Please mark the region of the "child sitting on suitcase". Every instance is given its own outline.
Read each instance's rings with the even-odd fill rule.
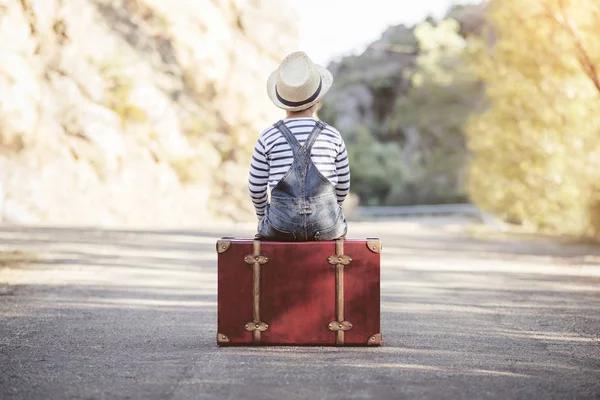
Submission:
[[[271,74],[267,83],[267,93],[276,106],[286,111],[287,117],[262,132],[255,147],[250,168],[249,181],[249,190],[259,221],[257,237],[266,240],[299,241],[330,240],[345,236],[347,225],[341,206],[349,191],[350,176],[347,152],[344,142],[338,130],[312,117],[320,100],[332,86],[333,78],[330,72],[324,67],[314,64],[304,52],[294,52],[287,56],[276,71]],[[269,186],[271,190],[270,203],[267,192]]]

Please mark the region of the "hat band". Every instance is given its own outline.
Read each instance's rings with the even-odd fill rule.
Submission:
[[[276,83],[275,87],[275,93],[278,100],[283,104],[290,107],[296,107],[304,105],[309,103],[313,101],[317,98],[320,93],[322,89],[322,78],[320,78],[320,82],[319,85],[314,94],[307,99],[299,102],[295,102],[289,101],[281,97],[278,92],[277,85]]]

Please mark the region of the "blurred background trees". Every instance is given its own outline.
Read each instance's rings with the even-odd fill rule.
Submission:
[[[390,127],[403,132],[405,137],[402,161],[411,174],[406,174],[402,183],[395,186],[388,200],[389,203],[430,203],[463,202],[467,199],[465,180],[467,156],[463,131],[468,117],[482,100],[481,85],[468,58],[470,43],[467,38],[460,35],[460,24],[455,20],[450,18],[435,24],[426,22],[416,27],[414,32],[419,44],[419,54],[416,59],[416,68],[408,72],[411,82],[411,86],[406,94],[397,100]]]
[[[595,0],[548,0],[533,2],[514,0],[491,0],[488,15],[495,39],[487,42],[480,41],[474,64],[486,87],[489,109],[471,120],[466,131],[470,150],[473,156],[469,177],[469,190],[472,200],[481,207],[498,215],[507,221],[537,229],[570,234],[599,234],[600,144],[600,88],[598,70],[600,66],[600,43],[597,36],[600,23],[600,3]]]
[[[464,130],[469,117],[479,106],[483,99],[482,83],[471,63],[469,56],[473,45],[470,38],[480,33],[484,23],[484,5],[455,6],[442,21],[427,20],[414,27],[399,26],[390,28],[360,56],[348,57],[330,66],[336,79],[336,83],[326,98],[320,116],[337,127],[345,134],[351,157],[352,187],[365,205],[398,205],[447,203],[468,201],[466,182],[467,150],[465,144]]]
[[[505,220],[532,230],[581,235],[600,235],[600,43],[597,39],[600,22],[600,2],[593,0],[546,0],[531,2],[516,0],[492,0],[479,5],[454,7],[442,21],[428,20],[414,27],[392,27],[361,56],[347,58],[332,66],[338,80],[322,111],[322,117],[345,132],[350,150],[354,189],[364,204],[393,205],[470,201]]]

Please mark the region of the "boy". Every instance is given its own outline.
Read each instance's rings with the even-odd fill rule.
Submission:
[[[267,83],[267,93],[276,106],[286,111],[287,117],[262,132],[255,147],[249,173],[249,190],[259,221],[257,237],[267,240],[296,241],[330,240],[345,236],[347,225],[341,206],[349,191],[350,175],[346,147],[340,133],[334,128],[314,118],[314,114],[320,100],[332,86],[333,78],[330,72],[324,67],[314,64],[304,52],[295,52],[288,55],[270,76]],[[271,187],[271,198],[269,203],[267,187]]]

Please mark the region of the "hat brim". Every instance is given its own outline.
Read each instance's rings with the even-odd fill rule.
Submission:
[[[271,73],[267,82],[267,93],[272,102],[279,108],[290,111],[300,111],[309,108],[320,100],[330,89],[333,83],[333,77],[330,71],[326,68],[317,64],[313,64],[314,69],[320,74],[322,82],[322,87],[318,96],[312,101],[301,106],[291,107],[282,103],[277,99],[276,90],[276,86],[278,74],[277,70]]]

